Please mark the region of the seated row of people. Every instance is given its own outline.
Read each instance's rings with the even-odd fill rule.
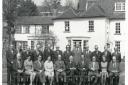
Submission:
[[[103,62],[99,62],[96,60],[96,56],[93,56],[90,62],[86,62],[86,58],[85,58],[84,54],[81,54],[81,62],[78,63],[80,64],[76,64],[74,60],[74,56],[71,55],[69,58],[69,61],[65,64],[63,60],[61,55],[58,55],[58,60],[56,60],[54,64],[51,58],[51,56],[48,56],[47,60],[45,61],[42,60],[42,56],[40,55],[38,55],[37,60],[33,62],[31,58],[31,56],[28,56],[26,60],[23,62],[22,58],[21,60],[21,55],[20,53],[17,54],[17,58],[13,65],[13,69],[14,68],[16,73],[18,73],[18,75],[23,76],[23,73],[25,73],[25,75],[30,75],[30,85],[32,85],[33,81],[34,81],[35,77],[39,78],[39,79],[43,85],[45,84],[46,80],[47,77],[50,82],[50,85],[52,85],[55,76],[56,80],[56,82],[59,82],[59,77],[61,74],[64,78],[64,80],[65,84],[67,79],[66,75],[70,75],[68,76],[73,77],[75,75],[79,75],[83,76],[84,75],[89,76],[89,80],[91,81],[92,76],[96,76],[95,83],[100,76],[103,80],[109,77],[112,78],[112,76],[119,75],[119,63],[116,58],[116,56],[114,56],[113,55],[112,60],[109,64],[108,61],[106,59],[105,55],[102,55]],[[84,80],[82,79],[84,78],[80,77],[80,81]],[[85,74],[83,73],[86,72]],[[103,81],[102,83],[104,83]],[[119,77],[118,78],[119,80]]]

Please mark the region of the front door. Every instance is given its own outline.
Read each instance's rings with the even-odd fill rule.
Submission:
[[[73,48],[75,48],[77,44],[78,46],[79,44],[79,47],[83,46],[80,44],[82,44],[82,40],[73,40]]]

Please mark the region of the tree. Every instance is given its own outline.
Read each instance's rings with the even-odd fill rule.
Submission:
[[[8,28],[7,33],[9,37],[9,43],[10,45],[12,40],[11,37],[13,33],[14,35],[14,23],[17,16],[16,13],[17,4],[17,0],[3,0],[3,19],[7,21],[7,30]]]
[[[22,0],[21,2],[20,0],[17,10],[17,15],[20,16],[37,16],[39,13],[37,9],[37,6],[34,4],[35,3],[30,0]]]

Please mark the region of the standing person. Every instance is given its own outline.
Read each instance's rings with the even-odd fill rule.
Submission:
[[[54,66],[52,61],[51,60],[51,56],[48,56],[48,57],[44,64],[45,73],[45,77],[47,77],[50,82],[50,85],[52,85],[54,77]]]
[[[101,55],[102,55],[101,51],[98,50],[98,45],[95,45],[95,51],[92,52],[92,57],[95,56],[96,57],[96,61],[100,62],[101,60]]]
[[[119,52],[117,47],[115,47],[114,49],[114,53],[113,51],[112,56],[115,56],[117,60],[117,62],[119,62],[120,64],[121,60],[121,53]]]
[[[40,55],[39,54],[38,58],[34,63],[34,69],[36,72],[36,78],[38,78],[42,84],[43,85],[45,85],[45,81],[44,68],[44,62],[42,60],[42,56]]]
[[[36,49],[32,54],[32,60],[33,62],[36,61],[38,56],[41,55],[41,56],[43,60],[43,54],[40,50],[40,45],[38,44],[36,45]]]
[[[54,62],[55,61],[55,57],[54,52],[51,48],[50,44],[47,44],[49,45],[45,47],[44,52],[44,60],[47,60],[48,57],[51,56],[51,60]]]
[[[23,79],[23,75],[24,67],[23,61],[21,57],[21,54],[19,53],[17,53],[16,58],[14,62],[13,67],[15,74],[13,75],[15,78],[15,84],[18,85],[16,84],[21,84],[21,79]],[[22,83],[23,83],[23,82],[22,81]]]
[[[110,74],[109,72],[110,80],[110,85],[118,85],[119,83],[119,76],[120,72],[119,74],[120,70],[120,62],[118,61],[116,56],[114,56],[113,55],[112,60],[109,65],[109,70]],[[114,83],[116,84],[113,84]]]
[[[108,50],[107,45],[105,45],[104,48],[104,52],[101,54],[104,55],[106,57],[106,61],[109,63],[111,60],[111,54]],[[101,61],[103,61],[102,58]]]
[[[30,48],[27,48],[25,52],[23,54],[23,60],[26,60],[29,55],[32,55],[31,52]]]
[[[65,65],[63,60],[62,62],[62,56],[60,55],[58,55],[58,60],[55,62],[55,66],[56,78],[57,83],[59,84],[59,77],[61,74],[64,78],[64,83],[66,83],[66,77],[65,68],[66,70]]]
[[[69,57],[74,53],[72,53],[69,45],[66,46],[66,51],[64,51],[63,55],[63,59],[66,65],[69,61]]]
[[[54,51],[55,55],[55,60],[57,60],[59,54],[60,55],[62,56],[63,53],[62,52],[59,48],[59,46],[57,46],[56,49],[55,53]]]
[[[83,51],[83,55],[85,56],[85,58],[88,65],[91,60],[91,51],[89,50],[89,46],[86,46]]]
[[[26,75],[30,75],[30,85],[32,85],[33,82],[35,78],[36,73],[34,71],[33,65],[33,61],[31,60],[31,56],[28,56],[26,60],[24,62],[25,73]]]
[[[82,50],[78,43],[77,42],[76,46],[73,51],[74,61],[78,66],[79,61],[80,63],[80,59],[82,52]]]
[[[8,85],[13,85],[14,81],[13,72],[14,74],[12,67],[13,69],[14,60],[16,57],[16,52],[13,45],[11,43],[10,47],[6,52],[7,66],[7,81]]]

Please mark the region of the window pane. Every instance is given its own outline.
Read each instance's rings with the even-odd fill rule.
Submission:
[[[94,30],[94,21],[89,21],[89,32],[93,32]]]
[[[41,35],[42,31],[42,26],[38,25],[34,26],[36,27],[36,33],[37,35]]]
[[[119,53],[120,51],[120,41],[115,41],[115,45],[118,49]]]
[[[120,34],[120,23],[116,23],[116,29],[115,33]]]
[[[22,33],[21,32],[21,27],[22,26],[18,25],[15,27],[15,32],[18,34]]]
[[[65,31],[70,31],[70,26],[69,21],[65,21]]]

